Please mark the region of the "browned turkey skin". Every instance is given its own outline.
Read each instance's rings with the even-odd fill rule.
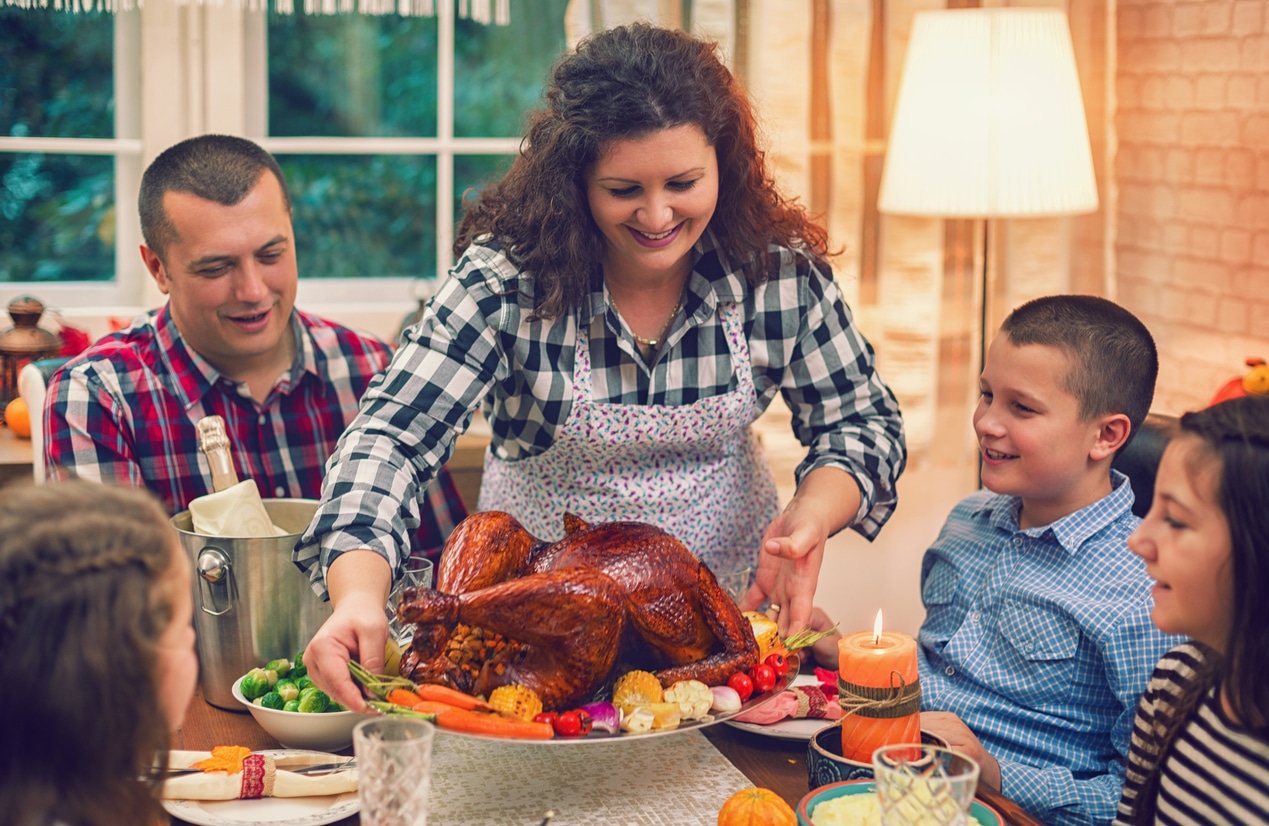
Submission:
[[[442,552],[435,589],[406,589],[397,611],[401,621],[417,624],[414,641],[402,657],[401,673],[417,682],[441,683],[486,696],[499,685],[520,684],[537,691],[547,709],[568,709],[590,699],[619,663],[654,671],[664,687],[685,679],[696,679],[710,685],[722,685],[732,673],[747,670],[757,662],[759,650],[749,623],[712,574],[680,541],[653,525],[635,522],[588,523],[566,514],[564,538],[556,543],[539,542],[511,515],[497,511],[472,514],[456,527]],[[445,648],[458,623],[477,626],[516,641],[488,659],[473,680],[453,667]]]

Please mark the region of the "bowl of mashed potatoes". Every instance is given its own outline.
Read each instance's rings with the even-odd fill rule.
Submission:
[[[799,826],[881,826],[880,807],[874,782],[870,780],[853,780],[834,783],[814,789],[802,798],[796,810]],[[976,800],[971,807],[971,820],[967,826],[1004,826],[1005,821],[994,809]]]

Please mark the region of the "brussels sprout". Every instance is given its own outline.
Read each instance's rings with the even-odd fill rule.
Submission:
[[[315,686],[311,678],[304,676],[296,679],[296,683],[301,692],[308,688],[313,688]]]
[[[254,701],[252,701],[263,707],[271,709],[281,710],[285,702],[277,692],[271,691]]]
[[[302,713],[321,713],[325,711],[330,702],[328,696],[319,689],[313,688],[302,691],[298,703],[298,711]]]
[[[241,679],[240,690],[246,700],[254,700],[269,692],[272,684],[265,670],[260,668],[253,668]]]
[[[265,671],[274,671],[279,677],[286,676],[292,667],[290,661],[285,658],[279,658],[269,661],[264,667]]]
[[[347,707],[333,701],[332,700],[323,713],[343,712],[347,710]]]
[[[307,675],[307,668],[303,661],[303,652],[296,654],[292,663],[292,668],[289,676],[294,679],[298,679]]]
[[[273,691],[277,693],[282,697],[283,701],[298,700],[300,689],[294,680],[288,678],[286,679],[280,679],[273,688]]]
[[[282,710],[290,712],[298,712],[299,708],[299,702],[297,698],[296,700],[285,701]]]

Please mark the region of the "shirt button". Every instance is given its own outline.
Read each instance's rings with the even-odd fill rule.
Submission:
[[[258,417],[258,425],[263,426],[266,424],[266,418],[263,414]]]
[[[944,669],[944,673],[949,677],[954,676],[955,670],[953,666],[948,666]]]
[[[284,498],[286,493],[286,489],[281,486],[277,486],[274,491],[275,498]]]
[[[980,619],[980,612],[975,611],[970,614],[971,623],[978,623]]]
[[[1016,547],[1020,547],[1023,545],[1023,541],[1021,537],[1013,537],[1013,543]]]

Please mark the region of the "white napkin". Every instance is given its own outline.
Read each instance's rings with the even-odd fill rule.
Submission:
[[[265,767],[262,775],[258,772],[252,778],[255,782],[254,790],[245,796],[302,797],[335,795],[358,790],[358,773],[355,768],[316,776],[303,775],[277,768],[273,757],[265,755],[264,760]],[[203,800],[224,800],[237,799],[244,796],[244,772],[229,774],[221,770],[180,775],[166,779],[160,796],[170,799]],[[172,752],[169,765],[173,768],[185,768],[200,760],[212,756],[207,752]],[[299,762],[305,765],[315,765],[324,761],[337,762],[340,758],[334,755],[305,755]],[[294,765],[293,758],[281,758],[285,764]]]
[[[191,500],[189,507],[195,533],[215,537],[258,537],[287,535],[287,531],[279,528],[272,523],[253,480],[244,480],[228,488]]]

